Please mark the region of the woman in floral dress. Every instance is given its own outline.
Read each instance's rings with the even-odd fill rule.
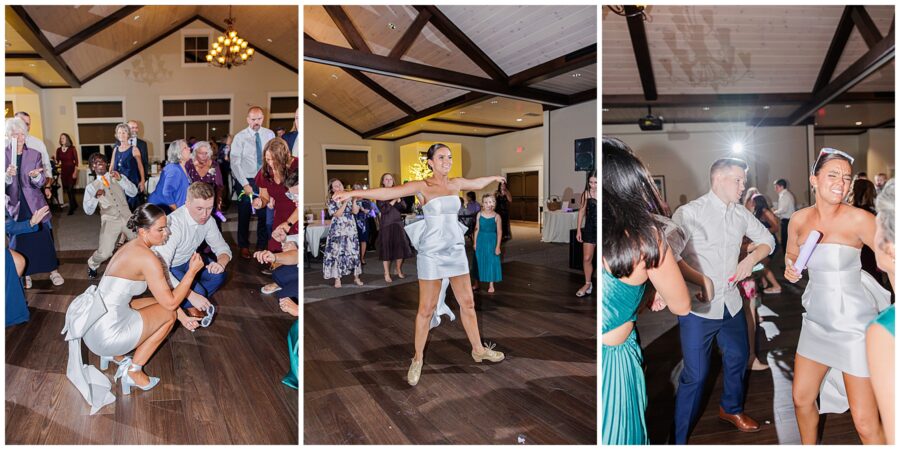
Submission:
[[[353,273],[356,285],[364,285],[358,276],[362,273],[359,255],[360,248],[356,223],[354,216],[359,212],[359,206],[356,200],[352,198],[339,203],[332,199],[335,193],[345,191],[342,182],[337,179],[330,179],[328,185],[328,210],[332,217],[332,221],[328,234],[323,259],[323,274],[325,279],[335,279],[334,288],[341,288],[341,277]]]

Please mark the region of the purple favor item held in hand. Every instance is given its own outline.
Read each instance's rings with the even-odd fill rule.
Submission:
[[[807,263],[821,235],[821,233],[813,229],[808,236],[805,242],[800,249],[800,253],[798,258],[793,267],[797,273],[799,273],[806,268]]]

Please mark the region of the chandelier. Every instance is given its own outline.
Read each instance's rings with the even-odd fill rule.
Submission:
[[[646,10],[648,5],[636,5],[632,7],[631,11],[627,10],[625,5],[607,5],[607,8],[614,13],[618,15],[626,17],[641,16],[644,21],[651,22],[651,20]]]
[[[239,66],[244,64],[251,60],[255,52],[253,48],[249,46],[247,41],[240,37],[234,29],[235,20],[231,13],[231,6],[229,6],[229,14],[225,21],[227,28],[225,34],[220,36],[212,43],[212,47],[208,52],[206,59],[208,63],[216,67],[229,69],[234,66]]]

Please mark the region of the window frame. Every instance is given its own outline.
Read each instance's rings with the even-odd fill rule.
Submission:
[[[183,68],[199,68],[208,67],[209,63],[205,61],[196,63],[188,63],[184,61],[185,45],[185,38],[190,37],[208,37],[208,43],[212,43],[215,38],[213,31],[202,29],[182,29],[180,33],[180,45],[181,51],[179,55],[181,66]]]
[[[234,125],[233,115],[234,109],[234,94],[205,94],[201,95],[165,95],[159,97],[159,116],[160,118],[159,141],[165,152],[167,148],[165,137],[165,121],[176,122],[227,121],[229,125],[229,131],[234,131]],[[180,101],[193,101],[200,100],[204,101],[223,100],[229,100],[229,113],[216,115],[198,115],[176,116],[164,116],[164,102],[173,100]],[[183,139],[187,139],[186,135]]]
[[[267,96],[268,120],[269,129],[271,129],[274,133],[274,128],[271,127],[271,123],[272,119],[290,119],[293,121],[295,112],[285,113],[272,113],[272,102],[273,98],[293,97],[297,97],[298,101],[298,109],[300,105],[299,91],[277,91],[275,92],[268,92]],[[290,132],[290,129],[287,129],[286,132]]]
[[[371,146],[348,145],[342,144],[323,144],[321,148],[323,165],[323,178],[326,182],[329,180],[328,173],[329,169],[334,170],[365,170],[368,174],[369,185],[367,185],[370,189],[372,185],[372,175]],[[335,164],[329,165],[327,159],[327,150],[366,151],[367,157],[368,165],[343,165]]]

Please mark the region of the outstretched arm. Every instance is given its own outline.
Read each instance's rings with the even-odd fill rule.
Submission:
[[[352,197],[358,197],[385,201],[408,196],[414,194],[419,191],[424,182],[418,180],[408,182],[402,185],[388,188],[378,188],[356,191],[344,191],[334,194],[333,199],[337,202],[341,202]]]
[[[473,179],[459,178],[455,178],[454,181],[458,184],[459,190],[467,191],[472,190],[480,190],[494,182],[506,182],[505,178],[501,176],[489,176],[487,177],[482,177]]]

